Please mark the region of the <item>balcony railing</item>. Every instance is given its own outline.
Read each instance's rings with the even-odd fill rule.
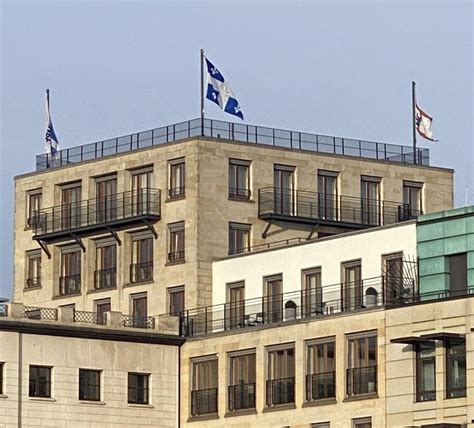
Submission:
[[[154,329],[154,318],[150,316],[142,317],[143,316],[126,315],[122,315],[122,325],[125,327],[135,328],[150,329]]]
[[[37,320],[50,320],[55,321],[58,319],[57,314],[57,309],[36,307],[24,306],[23,309],[23,317],[28,319]]]
[[[0,303],[0,317],[4,317],[8,316],[8,305],[3,303]]]
[[[61,296],[75,294],[80,293],[81,289],[81,274],[74,274],[76,275],[63,276],[59,278],[59,293]]]
[[[237,385],[232,385],[228,387],[228,409],[230,412],[242,410],[247,409],[251,409],[255,408],[256,386],[255,382],[251,383],[241,383]]]
[[[306,376],[306,400],[310,401],[326,399],[335,397],[335,371],[320,373],[314,374],[310,374]]]
[[[78,323],[95,324],[100,324],[97,312],[78,311],[74,310],[74,322]]]
[[[171,263],[175,262],[182,261],[185,259],[185,252],[184,250],[180,250],[180,251],[169,252],[168,255],[168,261]]]
[[[348,397],[366,394],[377,393],[377,366],[370,366],[368,367],[355,368],[347,369],[346,376],[347,385],[346,388],[347,395]]]
[[[149,281],[153,280],[153,264],[152,260],[151,261],[133,264],[130,265],[130,283],[137,283]]]
[[[104,289],[115,288],[117,283],[116,282],[116,267],[107,269],[99,270],[94,271],[94,289]]]
[[[406,204],[379,200],[375,200],[339,195],[330,195],[314,192],[298,190],[290,190],[271,187],[259,189],[259,218],[267,220],[271,219],[311,224],[318,224],[332,226],[341,226],[351,228],[361,228],[392,224],[415,218],[419,213],[413,210]]]
[[[185,186],[181,187],[170,188],[168,192],[168,195],[170,199],[175,198],[177,198],[185,196]]]
[[[266,405],[271,406],[294,403],[294,397],[295,377],[280,379],[267,380],[266,385]]]
[[[218,397],[218,388],[210,388],[212,389],[198,390],[191,391],[191,415],[194,416],[204,415],[217,413]]]
[[[383,160],[400,163],[414,163],[415,159],[413,147],[384,143],[367,141],[270,128],[209,119],[194,119],[192,120],[115,138],[60,150],[53,159],[50,154],[43,154],[36,156],[36,170],[40,171],[128,152],[140,149],[182,140],[189,138],[202,136],[240,142],[279,147],[294,150],[302,150],[371,159]],[[429,149],[417,148],[416,153],[416,163],[422,165],[429,165]]]
[[[251,195],[251,191],[250,189],[229,187],[229,192],[228,196],[231,198],[247,200],[250,199]]]
[[[41,277],[39,276],[37,277],[27,278],[26,283],[26,288],[31,288],[40,287],[41,285]]]
[[[103,197],[99,197],[75,203],[65,204],[39,210],[34,213],[32,223],[35,239],[55,239],[75,233],[75,234],[88,233],[112,227],[123,227],[144,219],[154,221],[160,219],[160,189],[147,189],[125,192]]]

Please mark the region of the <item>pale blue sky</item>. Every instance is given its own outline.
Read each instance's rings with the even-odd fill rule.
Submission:
[[[202,47],[232,85],[246,118],[245,123],[411,145],[411,80],[417,80],[418,101],[434,118],[433,130],[440,143],[420,142],[420,146],[431,148],[432,164],[456,169],[456,205],[464,205],[466,184],[470,184],[469,203],[473,203],[474,177],[470,170],[474,160],[472,123],[473,115],[473,6],[471,1],[287,1],[217,1],[211,2],[189,1],[96,1],[1,1],[1,88],[0,197],[3,207],[0,216],[0,295],[10,296],[13,260],[13,176],[35,169],[35,155],[44,151],[44,90],[50,87],[54,126],[63,148],[156,127],[199,116],[199,51]],[[207,117],[232,120],[213,104],[206,103]],[[25,262],[21,257],[15,263]]]

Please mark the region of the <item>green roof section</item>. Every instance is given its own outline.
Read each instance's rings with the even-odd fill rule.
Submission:
[[[442,211],[432,213],[419,216],[417,222],[420,223],[452,217],[474,214],[474,205],[469,206],[458,208]]]

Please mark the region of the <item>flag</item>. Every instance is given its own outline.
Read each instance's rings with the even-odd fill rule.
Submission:
[[[416,129],[421,136],[426,139],[434,142],[439,141],[433,138],[433,134],[431,130],[432,121],[432,117],[430,116],[417,105],[415,105],[415,125]]]
[[[239,104],[233,92],[228,83],[218,69],[205,57],[207,68],[207,89],[206,98],[217,104],[223,111],[236,116],[243,120],[244,118],[243,113],[241,112]]]
[[[52,160],[54,160],[56,156],[59,149],[59,144],[58,139],[55,133],[51,118],[50,112],[49,93],[49,89],[46,89],[46,110],[47,122],[45,134],[46,150],[47,153],[50,154]]]

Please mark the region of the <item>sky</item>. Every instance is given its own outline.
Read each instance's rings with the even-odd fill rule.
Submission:
[[[11,297],[13,264],[25,262],[22,257],[13,260],[14,176],[35,170],[35,155],[44,153],[44,91],[50,87],[52,118],[62,149],[199,117],[200,101],[199,52],[202,48],[231,84],[245,116],[245,123],[352,138],[411,145],[411,81],[417,81],[417,101],[434,118],[433,131],[439,143],[418,140],[419,146],[431,148],[431,164],[455,169],[455,206],[474,203],[473,96],[473,1],[382,1],[144,1],[38,1],[0,0],[0,129],[1,133],[0,150],[0,296]],[[235,120],[207,101],[206,117],[224,120]]]

